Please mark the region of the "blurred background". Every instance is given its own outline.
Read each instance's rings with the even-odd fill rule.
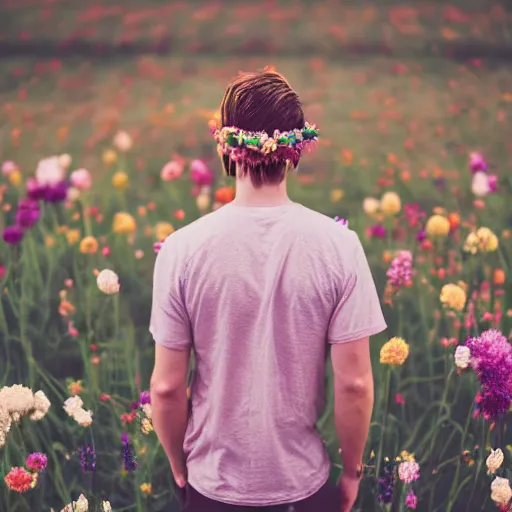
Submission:
[[[372,234],[369,218],[361,213],[363,199],[391,190],[430,214],[435,206],[474,222],[475,208],[467,153],[482,151],[491,170],[499,175],[504,193],[492,195],[479,215],[480,225],[491,224],[497,233],[512,226],[510,203],[512,138],[512,2],[479,0],[360,1],[338,0],[262,0],[254,2],[230,0],[2,0],[0,10],[0,158],[15,162],[24,180],[32,175],[40,159],[53,155],[70,154],[73,169],[85,168],[93,175],[94,187],[75,205],[55,210],[57,229],[48,219],[53,210],[47,209],[40,233],[34,236],[34,259],[25,261],[25,274],[41,272],[41,283],[28,281],[17,290],[32,299],[23,321],[17,316],[16,282],[3,297],[5,313],[0,348],[0,384],[22,383],[44,389],[54,403],[45,428],[27,430],[24,447],[53,454],[45,480],[30,496],[0,491],[1,512],[59,509],[83,492],[112,501],[115,511],[172,510],[172,486],[166,461],[155,444],[135,440],[142,467],[135,477],[120,469],[120,433],[132,427],[126,415],[140,391],[148,388],[154,347],[147,331],[150,304],[154,224],[169,220],[175,230],[205,213],[194,196],[199,192],[187,175],[191,160],[200,159],[214,172],[211,203],[228,202],[232,183],[223,176],[208,125],[214,119],[226,85],[238,73],[271,67],[284,74],[303,100],[307,119],[320,127],[321,139],[314,154],[305,156],[289,184],[291,198],[328,215],[344,217],[363,239],[380,293],[385,287],[386,252],[404,244]],[[406,374],[391,387],[406,397],[390,406],[397,419],[385,453],[392,457],[404,449],[420,453],[423,483],[415,490],[419,497],[418,510],[431,512],[497,510],[489,497],[489,481],[461,470],[460,451],[482,445],[480,427],[462,431],[476,391],[471,385],[455,395],[450,422],[440,413],[423,431],[416,421],[428,403],[444,398],[445,352],[437,341],[450,330],[433,318],[441,279],[434,273],[432,289],[422,284],[426,299],[420,304],[411,299],[403,323],[393,308],[385,306],[390,330],[422,341]],[[77,447],[92,440],[63,414],[61,403],[72,391],[76,389],[95,413],[95,439],[99,462],[94,478],[81,473]],[[123,284],[120,304],[98,296],[92,269],[115,268]],[[111,233],[110,222],[117,211],[131,212],[137,221],[137,231],[127,243]],[[90,256],[79,255],[68,234],[78,228],[77,240],[89,231],[86,216],[94,220],[92,230],[102,251]],[[11,208],[24,194],[23,186],[5,174],[4,228],[14,217]],[[374,498],[378,491],[370,485],[364,488],[359,510],[367,512],[391,510]],[[64,281],[72,277],[76,283],[66,297],[75,306],[71,327],[59,307]],[[184,162],[187,170],[179,180],[164,184],[160,171],[168,161]],[[130,136],[130,150],[114,149],[113,139],[121,129]],[[0,255],[1,268],[19,253],[2,245]],[[6,474],[10,464],[22,465],[12,448],[1,469]],[[470,453],[468,467],[475,456],[484,475],[483,454]],[[13,437],[13,446],[24,446],[20,438]],[[370,439],[370,448],[378,448],[377,437]],[[119,402],[108,410],[111,396]],[[436,480],[440,465],[446,473]],[[378,342],[373,356],[378,363]],[[422,375],[413,386],[410,378]],[[126,173],[116,182],[114,174]]]

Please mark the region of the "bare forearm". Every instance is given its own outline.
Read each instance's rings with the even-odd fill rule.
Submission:
[[[352,384],[345,386],[339,386],[335,391],[335,425],[342,452],[342,458],[345,474],[351,476],[355,475],[360,464],[361,464],[368,435],[374,400],[373,381],[370,377],[358,384]]]
[[[155,431],[171,464],[176,463],[184,463],[184,457],[183,446],[188,420],[188,403],[185,388],[169,393],[160,393],[157,391],[152,391],[151,395],[152,405],[152,418]]]

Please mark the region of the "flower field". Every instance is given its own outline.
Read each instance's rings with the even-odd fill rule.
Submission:
[[[480,2],[468,2],[465,8],[424,1],[416,8],[388,4],[336,7],[335,2],[297,2],[293,9],[284,1],[266,9],[226,2],[169,3],[105,2],[83,7],[79,2],[23,0],[2,6],[0,53],[9,56],[0,62],[0,231],[0,511],[178,511],[170,469],[152,429],[148,385],[153,363],[153,342],[148,331],[153,267],[160,242],[174,231],[233,199],[233,183],[223,176],[210,130],[218,120],[216,112],[226,83],[239,71],[275,66],[300,93],[308,120],[320,128],[320,142],[289,181],[290,197],[337,220],[346,219],[363,241],[382,300],[389,331],[373,340],[376,400],[357,511],[466,512],[512,510],[512,343],[512,140],[512,68],[500,56],[511,40],[512,15],[499,3],[482,11]],[[329,373],[326,411],[317,424],[332,458],[332,479],[340,475],[340,461],[333,422],[331,377]]]

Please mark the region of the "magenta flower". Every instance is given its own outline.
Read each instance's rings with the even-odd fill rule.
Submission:
[[[163,242],[157,242],[153,244],[153,250],[156,255],[160,250],[163,244]]]
[[[34,200],[28,199],[19,201],[18,208],[16,215],[16,221],[17,225],[23,228],[29,228],[35,224],[39,220],[40,216],[40,211],[38,202]]]
[[[26,467],[32,471],[36,471],[37,472],[42,471],[46,469],[48,460],[45,454],[39,452],[35,452],[27,456],[26,461]]]
[[[4,229],[2,235],[3,241],[11,245],[18,245],[23,238],[24,234],[23,230],[20,226],[15,225],[9,226]]]
[[[411,489],[408,494],[405,500],[405,505],[410,509],[415,510],[417,506],[418,500],[417,496],[414,493],[412,489]]]
[[[392,260],[391,264],[386,273],[389,282],[395,289],[410,285],[412,282],[413,271],[412,270],[412,254],[409,250],[398,251],[396,257]]]
[[[472,152],[474,153],[470,153],[469,159],[470,159],[469,165],[472,173],[481,172],[486,172],[488,167],[486,162],[481,154],[477,152]]]
[[[213,181],[213,173],[206,165],[202,160],[196,159],[191,162],[191,178],[194,183],[198,186],[210,186]]]
[[[376,238],[385,238],[387,234],[386,228],[382,225],[378,224],[380,225],[375,225],[370,227],[369,229],[369,233],[371,237]]]
[[[471,357],[470,364],[476,373],[481,385],[481,392],[477,395],[475,416],[482,414],[486,420],[494,420],[506,414],[512,405],[512,346],[501,332],[495,329],[491,329],[482,333],[480,337],[467,339],[466,346],[471,350]]]

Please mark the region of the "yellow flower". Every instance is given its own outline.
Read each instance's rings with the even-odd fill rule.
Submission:
[[[152,485],[149,483],[143,483],[140,485],[140,489],[142,493],[150,495],[151,493],[152,495]]]
[[[469,233],[464,244],[464,251],[474,254],[481,252],[493,252],[499,247],[499,241],[497,237],[489,228],[481,227],[475,232]]]
[[[113,222],[113,231],[117,234],[126,234],[133,233],[136,229],[136,222],[133,216],[126,212],[119,212],[115,214]]]
[[[151,422],[148,418],[143,418],[141,421],[141,430],[143,434],[148,435],[154,430],[153,426]]]
[[[68,244],[71,245],[75,244],[80,238],[81,234],[79,229],[71,229],[67,231],[66,230],[65,234]]]
[[[117,153],[113,150],[110,149],[103,152],[102,159],[105,164],[110,165],[116,162],[117,160]]]
[[[408,462],[414,462],[415,460],[415,459],[414,455],[410,453],[405,450],[403,450],[400,455],[400,459],[403,461]]]
[[[466,293],[463,288],[455,284],[450,283],[443,286],[441,290],[440,296],[440,300],[443,306],[458,311],[462,311],[466,302]]]
[[[392,337],[389,341],[385,343],[381,350],[380,355],[380,364],[399,365],[403,365],[407,358],[409,354],[409,346],[402,338],[396,337]]]
[[[83,238],[81,242],[80,243],[79,249],[81,253],[86,254],[94,254],[97,252],[98,248],[98,242],[95,237],[91,236],[86,236],[88,237]]]
[[[335,189],[333,189],[330,194],[330,199],[332,203],[337,203],[341,201],[344,198],[345,194],[343,190],[339,188]]]
[[[120,190],[124,190],[128,187],[129,179],[127,174],[123,171],[119,171],[114,174],[114,175],[112,179],[112,184],[116,189]]]
[[[19,170],[15,170],[9,174],[8,179],[12,186],[18,186],[21,184],[22,178],[21,172]]]
[[[429,218],[426,224],[425,229],[427,235],[431,236],[435,236],[444,237],[448,235],[450,231],[450,224],[449,220],[445,217],[439,214],[435,214]]]
[[[165,239],[171,234],[174,232],[174,227],[168,222],[158,222],[155,226],[155,233],[157,241],[161,241]]]
[[[394,192],[386,192],[382,197],[380,203],[380,210],[386,215],[394,215],[401,211],[401,201],[399,196]]]

